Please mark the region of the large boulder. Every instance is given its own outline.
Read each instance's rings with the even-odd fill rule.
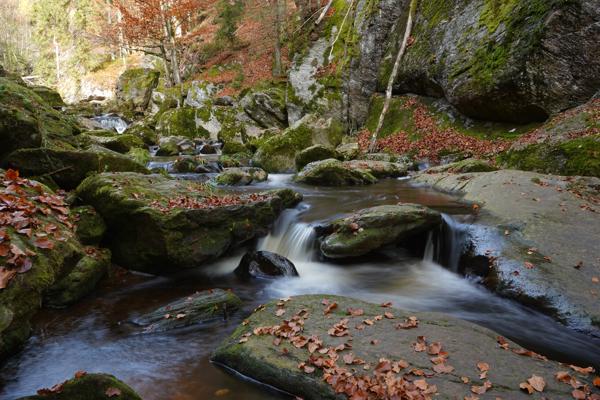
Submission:
[[[266,251],[252,251],[247,253],[243,256],[234,272],[241,280],[249,280],[253,278],[266,279],[271,279],[276,277],[289,276],[298,276],[298,273],[293,263],[288,259],[278,254]]]
[[[341,142],[343,135],[343,127],[339,122],[331,118],[325,119],[319,117],[313,114],[309,114],[279,134],[270,137],[259,142],[258,149],[253,159],[254,163],[269,172],[294,172],[296,167],[295,159],[297,154],[301,151],[311,146],[318,144],[329,146],[336,146]]]
[[[306,400],[336,399],[399,398],[430,399],[497,398],[523,400],[543,395],[563,399],[572,398],[571,378],[581,384],[582,391],[599,393],[591,383],[592,375],[577,372],[564,365],[528,351],[486,328],[439,313],[414,313],[345,297],[308,295],[273,301],[257,309],[212,355],[212,360],[254,380]],[[554,378],[558,371],[565,371],[562,381]],[[542,391],[532,397],[527,391],[527,384],[532,392]]]
[[[50,388],[45,388],[38,390],[38,394],[17,399],[18,400],[104,400],[111,398],[122,400],[142,400],[140,396],[132,389],[127,385],[113,376],[109,374],[77,372],[74,378],[58,384]]]
[[[115,262],[127,268],[140,271],[169,273],[183,268],[197,267],[224,254],[232,248],[265,233],[284,208],[294,205],[302,199],[300,195],[290,190],[282,190],[250,194],[234,194],[221,191],[204,184],[176,180],[157,175],[147,176],[133,173],[107,174],[94,175],[86,180],[77,188],[77,195],[86,204],[92,205],[103,217],[109,228],[107,237]]]
[[[532,0],[517,2],[498,2],[483,0],[469,1],[453,0],[431,6],[420,5],[417,10],[412,36],[417,40],[408,49],[402,61],[393,91],[400,93],[415,93],[447,98],[459,111],[473,118],[514,122],[527,122],[543,120],[550,115],[585,102],[594,95],[600,83],[600,27],[597,22],[600,17],[600,8],[597,3],[585,0],[540,2]],[[375,21],[365,18],[366,30],[376,30],[397,20],[391,40],[404,34],[405,23],[398,21],[403,15],[372,13]],[[390,46],[380,69],[380,89],[386,86],[398,46]],[[378,63],[378,59],[367,58],[365,62]],[[406,13],[409,2],[405,2]],[[370,39],[368,34],[362,41]]]
[[[343,163],[348,168],[357,170],[358,169],[366,171],[379,179],[388,178],[395,178],[407,176],[408,170],[407,165],[387,161],[371,160],[351,160]]]
[[[297,154],[295,159],[296,167],[298,171],[302,170],[306,165],[312,162],[339,157],[338,153],[336,151],[333,147],[318,144],[303,150]]]
[[[210,105],[212,102],[211,100],[218,90],[217,86],[211,83],[202,81],[192,81],[188,89],[184,102],[185,105],[195,108],[202,108],[206,105]]]
[[[60,109],[66,106],[61,96],[57,91],[52,89],[45,86],[30,86],[31,90],[44,100],[45,103],[51,107],[56,109]]]
[[[413,204],[401,204],[378,206],[362,210],[347,217],[335,220],[320,228],[320,232],[325,235],[321,240],[320,247],[322,254],[329,258],[341,258],[361,256],[390,244],[396,244],[413,236],[430,230],[440,225],[442,220],[440,213],[424,206]]]
[[[132,134],[115,134],[107,136],[97,135],[96,136],[92,130],[88,136],[93,143],[113,151],[124,154],[129,152],[133,148],[140,148],[144,147],[144,141],[139,137]]]
[[[236,167],[234,168],[226,168],[215,178],[215,182],[220,185],[239,186],[249,185],[256,182],[262,182],[267,180],[268,175],[263,169],[252,167]]]
[[[285,98],[285,91],[278,88],[269,88],[263,91],[251,91],[245,94],[240,101],[240,104],[248,115],[258,124],[264,128],[269,128],[274,127],[283,128],[287,126],[288,122]]]
[[[340,145],[336,148],[336,152],[342,157],[342,159],[346,161],[356,159],[360,154],[360,145],[356,142],[349,143],[345,143]]]
[[[211,321],[218,319],[226,319],[238,309],[240,308],[242,303],[240,299],[230,291],[219,289],[211,289],[196,293],[168,304],[153,311],[143,315],[133,321],[137,325],[143,327],[145,333],[156,332],[160,332],[189,326]]]
[[[68,275],[86,255],[83,247],[77,240],[73,229],[74,225],[69,215],[69,209],[62,196],[54,194],[47,188],[36,182],[20,178],[15,171],[0,171],[0,229],[0,360],[13,353],[28,339],[31,329],[31,319],[41,307],[43,295],[63,277]]]
[[[144,112],[148,106],[152,95],[152,91],[157,87],[159,80],[160,72],[156,70],[141,68],[133,68],[125,71],[119,78],[117,85],[116,97],[119,108],[133,113]]]
[[[86,177],[93,173],[130,171],[142,173],[148,173],[146,168],[129,157],[107,149],[92,146],[89,150],[54,150],[45,148],[25,149],[18,150],[9,155],[3,164],[18,170],[25,176],[40,176],[48,174],[60,187],[68,190],[76,188]]]
[[[367,171],[363,169],[350,167],[344,162],[334,159],[326,159],[328,160],[317,161],[310,163],[303,168],[294,178],[296,182],[321,186],[340,186],[359,185],[372,184],[377,182],[377,178]]]
[[[193,140],[183,136],[167,136],[159,138],[158,144],[159,148],[157,152],[157,156],[175,156],[181,154],[191,155],[195,154],[196,150],[196,146]]]
[[[156,126],[156,130],[160,136],[181,136],[193,139],[198,137],[209,138],[211,133],[204,126],[204,119],[210,119],[210,111],[205,109],[201,110],[187,106],[169,110],[162,114],[159,118]]]
[[[72,213],[76,223],[76,235],[83,244],[92,245],[98,245],[106,232],[106,224],[102,218],[92,206],[81,206],[79,207],[72,208]]]

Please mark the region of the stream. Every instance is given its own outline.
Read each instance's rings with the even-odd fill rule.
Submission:
[[[373,186],[344,188],[316,188],[292,184],[290,175],[271,175],[267,182],[246,188],[234,188],[243,191],[290,187],[303,193],[304,201],[294,209],[284,211],[270,234],[201,269],[187,271],[168,277],[158,277],[140,274],[125,274],[102,284],[94,294],[68,309],[43,311],[35,320],[35,333],[21,353],[8,360],[0,369],[0,398],[8,400],[35,393],[37,389],[51,386],[72,376],[77,370],[111,373],[128,383],[146,400],[194,400],[218,398],[254,400],[283,398],[280,394],[238,377],[211,364],[208,356],[256,306],[271,299],[309,293],[345,295],[377,303],[391,301],[395,307],[416,311],[439,311],[488,327],[530,349],[557,360],[586,365],[599,365],[600,341],[568,329],[547,316],[492,293],[474,280],[467,279],[457,273],[460,257],[461,229],[476,229],[470,211],[455,198],[429,189],[412,186],[408,180],[383,180]],[[437,241],[431,235],[418,254],[399,249],[389,250],[350,262],[336,263],[324,261],[318,257],[313,226],[334,216],[372,206],[408,202],[426,205],[444,213],[445,226]],[[166,333],[144,334],[127,322],[142,314],[195,291],[214,287],[231,288],[244,301],[244,308],[226,320]],[[245,251],[252,248],[272,251],[288,257],[296,266],[301,277],[263,281],[239,282],[232,273]]]

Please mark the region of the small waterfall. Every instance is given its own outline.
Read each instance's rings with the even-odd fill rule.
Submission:
[[[118,132],[116,133],[122,134],[128,128],[128,124],[122,118],[115,114],[108,114],[92,118],[94,120],[99,123],[103,129],[110,130],[114,130]]]
[[[429,262],[433,262],[434,260],[434,253],[437,247],[438,249],[439,247],[440,246],[435,246],[433,240],[433,236],[434,236],[432,231],[430,231],[427,237],[427,241],[423,258],[423,260]]]
[[[463,224],[458,222],[450,216],[446,214],[441,214],[444,222],[442,229],[443,235],[443,240],[445,251],[445,255],[447,258],[447,267],[453,271],[458,271],[460,259],[464,245],[464,239],[463,241],[465,230]]]
[[[307,224],[297,222],[297,218],[300,210],[286,210],[278,221],[275,228],[271,234],[261,240],[257,249],[273,252],[281,255],[289,259],[293,262],[307,262],[312,261],[314,253],[313,245],[315,240],[316,235],[313,228]]]

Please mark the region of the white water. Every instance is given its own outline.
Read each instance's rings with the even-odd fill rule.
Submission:
[[[117,115],[113,114],[104,115],[92,118],[94,120],[99,123],[103,129],[110,130],[115,130],[119,134],[123,134],[128,127],[128,124],[121,118]]]

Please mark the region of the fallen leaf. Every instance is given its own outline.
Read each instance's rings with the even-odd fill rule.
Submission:
[[[476,394],[485,394],[492,386],[491,382],[487,381],[481,386],[479,386],[473,385],[471,388],[471,392],[475,393]]]
[[[15,270],[10,270],[4,267],[0,267],[0,289],[5,289],[12,278],[16,275],[17,271]]]
[[[537,391],[541,393],[544,389],[546,384],[544,379],[541,377],[534,374],[533,376],[526,381]]]
[[[286,310],[283,308],[279,308],[275,313],[275,315],[279,317],[285,314]]]
[[[527,382],[523,382],[519,384],[520,389],[521,389],[525,391],[529,394],[531,394],[535,392],[534,388],[528,383]]]
[[[597,387],[600,387],[600,376],[596,376],[593,381],[593,385]]]
[[[591,366],[584,368],[573,365],[570,365],[570,368],[574,370],[579,373],[586,375],[590,373],[596,372],[594,371],[596,370],[592,367]]]
[[[572,391],[572,395],[574,399],[579,400],[585,400],[586,398],[586,393],[580,390],[576,389]]]
[[[478,363],[477,364],[477,368],[482,372],[489,371],[489,364],[485,362],[480,362]]]
[[[226,388],[222,389],[220,389],[214,392],[215,396],[220,397],[227,395],[230,393],[230,390]]]
[[[439,364],[435,365],[434,365],[433,369],[435,372],[443,374],[452,372],[453,370],[454,372],[454,368],[453,366],[442,363]]]

